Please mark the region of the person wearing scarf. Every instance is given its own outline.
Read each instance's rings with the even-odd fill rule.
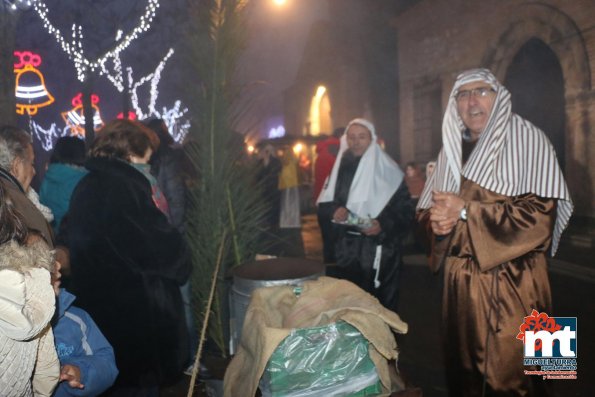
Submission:
[[[155,146],[147,127],[133,120],[115,120],[106,124],[97,134],[85,165],[89,172],[80,181],[74,191],[70,203],[64,238],[70,249],[73,264],[70,290],[77,296],[77,306],[89,313],[114,349],[119,374],[114,385],[104,396],[157,396],[159,387],[174,381],[181,374],[188,360],[189,345],[180,286],[188,281],[191,270],[187,246],[183,237],[168,221],[165,213],[156,206],[148,170],[135,164],[147,164]]]
[[[398,277],[402,259],[402,240],[407,235],[414,216],[414,210],[401,168],[378,146],[374,125],[367,120],[358,118],[353,120],[348,124],[340,141],[340,147],[337,159],[318,199],[319,211],[324,212],[333,220],[335,227],[335,236],[336,265],[328,269],[329,275],[349,280],[378,298],[385,307],[391,310],[396,310],[398,298]]]
[[[488,69],[474,69],[459,74],[450,95],[442,127],[443,147],[438,157],[435,171],[427,182],[418,204],[418,219],[431,240],[432,250],[429,263],[433,271],[444,270],[443,312],[445,355],[448,387],[451,396],[547,396],[548,390],[541,376],[526,376],[523,363],[523,342],[517,339],[520,326],[533,309],[551,315],[551,298],[545,253],[550,248],[553,255],[574,208],[552,146],[542,131],[511,111],[510,94]]]

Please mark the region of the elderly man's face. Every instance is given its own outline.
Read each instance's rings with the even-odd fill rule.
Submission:
[[[27,149],[26,149],[24,158],[18,157],[14,159],[11,171],[13,175],[19,182],[25,191],[27,191],[35,174],[34,161],[34,154],[33,150],[32,145],[28,145]]]
[[[352,154],[356,156],[362,156],[370,145],[372,138],[370,131],[365,127],[359,124],[352,124],[346,133],[346,138],[348,147]]]
[[[460,87],[456,98],[457,108],[459,114],[463,122],[470,132],[473,140],[477,140],[485,128],[492,111],[496,96],[495,92],[488,83],[481,81],[477,81],[466,84]]]

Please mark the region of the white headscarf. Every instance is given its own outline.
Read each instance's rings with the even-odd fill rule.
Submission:
[[[358,118],[351,121],[347,126],[344,133],[340,139],[340,149],[332,170],[318,198],[317,203],[334,201],[336,183],[339,169],[343,155],[348,148],[346,134],[350,127],[355,124],[361,125],[369,130],[372,137],[372,141],[360,160],[359,164],[350,187],[346,208],[361,218],[376,218],[380,213],[401,184],[404,175],[399,167],[377,143],[377,138],[373,124],[365,119]]]
[[[561,235],[567,224],[573,210],[573,205],[561,170],[551,143],[542,131],[526,120],[511,112],[510,92],[498,82],[495,76],[487,69],[472,69],[459,75],[452,90],[444,117],[442,129],[443,148],[439,154],[435,171],[426,184],[417,206],[418,209],[430,208],[432,204],[431,196],[432,190],[460,193],[461,175],[488,190],[507,196],[516,196],[528,193],[533,193],[539,196],[558,200],[557,217],[552,239],[552,256],[556,252]],[[496,90],[496,97],[488,122],[466,164],[462,168],[462,132],[466,129],[457,111],[456,96],[461,85],[482,80]]]

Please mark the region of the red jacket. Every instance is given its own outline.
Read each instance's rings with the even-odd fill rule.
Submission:
[[[313,201],[316,201],[323,187],[325,181],[332,169],[340,146],[340,140],[333,136],[331,136],[326,139],[317,143],[316,147],[317,157],[314,169]]]

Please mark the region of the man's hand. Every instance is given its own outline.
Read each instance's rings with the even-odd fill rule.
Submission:
[[[81,382],[81,378],[80,367],[68,364],[67,364],[61,367],[60,376],[60,381],[66,381],[71,388],[82,389],[85,387]]]
[[[348,210],[344,207],[341,207],[337,208],[333,215],[333,220],[336,222],[344,222],[347,220],[348,216]]]
[[[460,213],[465,204],[464,200],[452,193],[433,191],[433,204],[430,210],[430,220],[432,229],[435,235],[443,236],[451,233],[459,219]]]
[[[369,228],[363,229],[361,231],[364,235],[371,236],[378,235],[382,230],[382,229],[379,223],[375,218],[373,221],[372,219],[372,224]]]

